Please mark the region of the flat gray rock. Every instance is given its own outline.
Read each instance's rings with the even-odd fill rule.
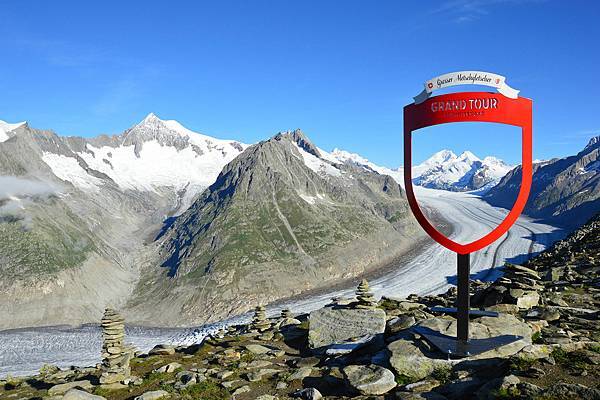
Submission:
[[[79,389],[70,389],[70,390],[66,392],[64,396],[63,395],[62,400],[106,400],[105,397],[94,395]]]
[[[310,313],[310,321],[308,338],[310,347],[314,349],[346,342],[351,339],[383,333],[385,329],[386,319],[385,311],[381,309],[357,309],[343,308],[325,307]]]
[[[515,354],[532,343],[531,338],[533,332],[530,326],[513,315],[500,313],[498,317],[482,317],[472,320],[469,326],[470,332],[470,337],[476,339],[484,339],[507,335],[516,335],[524,338],[495,349],[470,357],[470,359],[482,359],[499,357],[504,358]],[[421,322],[417,325],[433,329],[438,332],[449,336],[456,337],[457,331],[456,320],[452,320],[440,318],[432,318]]]
[[[255,344],[250,344],[245,346],[246,349],[252,353],[258,355],[269,353],[272,349],[261,345]]]
[[[349,354],[365,346],[370,344],[376,337],[375,335],[367,335],[367,336],[357,339],[359,340],[330,345],[326,348],[325,354],[334,356],[341,355]]]
[[[153,400],[164,399],[171,396],[170,395],[169,393],[163,390],[156,390],[158,391],[153,391],[147,392],[141,395],[136,397],[135,400]]]
[[[374,365],[370,365],[366,366],[362,365],[351,365],[344,368],[343,371],[345,377],[351,387],[352,387],[363,395],[381,395],[386,393],[396,387],[395,377],[393,373],[389,370],[380,366]]]
[[[94,387],[89,380],[84,380],[80,381],[76,381],[64,383],[55,385],[48,389],[48,396],[58,395],[62,395],[71,389],[76,388],[87,390],[93,390]]]
[[[437,365],[446,364],[444,360],[435,359],[429,357],[416,345],[412,341],[401,339],[388,344],[388,350],[391,355],[389,361],[392,367],[398,375],[409,377],[413,381],[419,381],[430,375],[434,370]]]

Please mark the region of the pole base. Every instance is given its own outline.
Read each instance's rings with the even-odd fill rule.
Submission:
[[[512,335],[504,335],[482,339],[471,339],[467,341],[459,340],[455,337],[445,335],[430,328],[420,327],[413,327],[413,331],[421,335],[429,342],[449,357],[463,358],[473,356],[504,346],[522,339],[522,336]]]
[[[469,317],[499,317],[499,313],[494,311],[489,311],[473,309],[469,309],[468,312]],[[436,313],[451,314],[457,314],[458,310],[456,307],[429,307],[429,311]]]

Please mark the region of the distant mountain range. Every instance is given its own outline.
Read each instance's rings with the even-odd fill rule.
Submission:
[[[164,121],[152,114],[120,135],[91,138],[57,136],[54,132],[34,129],[27,124],[2,124],[4,134],[0,152],[0,328],[65,323],[77,323],[96,320],[107,305],[124,309],[132,323],[159,324],[196,324],[245,311],[256,303],[269,301],[352,277],[376,267],[406,250],[421,233],[411,216],[403,192],[391,177],[351,165],[337,164],[335,158],[315,147],[300,131],[286,132],[252,146],[231,140],[222,140],[189,131],[175,121]]]
[[[27,123],[9,124],[0,121],[0,328],[96,321],[106,306],[121,308],[130,322],[151,325],[194,325],[246,311],[252,306],[323,287],[363,274],[396,258],[425,235],[410,213],[402,186],[403,170],[379,166],[356,154],[337,149],[329,153],[317,147],[299,130],[283,132],[254,145],[194,133],[175,121],[165,121],[150,113],[144,120],[119,135],[90,138],[60,136],[51,131],[32,129]],[[531,200],[526,211],[529,215],[582,221],[598,206],[598,137],[576,156],[536,164]],[[467,151],[458,156],[445,149],[413,169],[415,184],[455,191],[486,189],[508,172],[485,198],[494,205],[511,208],[520,182],[519,171],[490,156],[482,160]]]
[[[513,168],[497,158],[489,156],[482,160],[469,151],[465,151],[458,156],[449,150],[441,150],[422,163],[412,167],[413,184],[429,188],[454,191],[469,191],[492,187],[496,183]],[[392,169],[379,166],[356,154],[336,149],[328,156],[335,161],[358,165],[380,173],[390,175],[403,185],[403,168]]]
[[[174,121],[162,121],[151,113],[143,121],[119,135],[90,138],[57,136],[54,132],[34,129],[27,124],[1,124],[8,127],[0,145],[0,307],[1,328],[55,323],[79,323],[100,315],[105,305],[123,306],[133,291],[139,279],[141,265],[157,264],[153,242],[165,219],[183,212],[206,187],[213,183],[224,166],[242,152],[248,146],[234,141],[219,140],[189,131]]]
[[[513,168],[497,158],[489,156],[482,160],[469,151],[465,151],[458,156],[451,151],[447,150],[443,150],[436,153],[424,162],[413,169],[413,182],[418,185],[429,188],[456,191],[467,191],[476,190],[496,183]]]
[[[574,156],[535,163],[533,167],[533,181],[530,195],[524,212],[532,217],[541,218],[572,227],[580,226],[600,210],[600,135],[591,139],[584,149]],[[493,205],[508,208],[512,207],[520,187],[521,177],[521,167],[519,166],[507,174],[503,179],[484,196],[484,199]]]

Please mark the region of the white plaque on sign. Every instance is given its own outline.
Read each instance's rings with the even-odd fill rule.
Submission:
[[[414,97],[415,103],[421,103],[431,96],[431,93],[439,89],[460,85],[482,85],[496,88],[498,92],[509,98],[517,98],[519,91],[510,87],[505,83],[506,77],[488,72],[476,71],[460,71],[441,75],[425,82],[425,88],[418,96]]]

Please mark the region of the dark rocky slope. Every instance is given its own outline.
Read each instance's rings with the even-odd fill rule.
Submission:
[[[572,228],[578,227],[600,210],[600,135],[591,139],[586,147],[576,155],[560,159],[556,159],[534,164],[531,192],[524,213],[533,217],[550,220],[555,223],[559,223]],[[493,188],[483,198],[492,205],[507,208],[512,208],[520,187],[521,179],[521,170],[520,166],[512,170]]]

